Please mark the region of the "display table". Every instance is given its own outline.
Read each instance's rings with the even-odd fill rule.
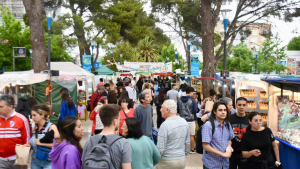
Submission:
[[[294,169],[298,168],[300,156],[300,149],[294,146],[288,142],[280,139],[277,137],[275,137],[277,141],[278,140],[280,142],[279,147],[280,160],[282,164],[282,166],[286,169]]]

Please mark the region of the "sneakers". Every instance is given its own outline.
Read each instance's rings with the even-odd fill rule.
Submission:
[[[195,150],[191,150],[190,153],[191,154],[195,154]]]

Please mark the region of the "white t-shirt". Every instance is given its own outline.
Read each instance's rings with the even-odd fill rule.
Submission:
[[[133,87],[137,84],[136,83],[133,79],[131,82],[131,83]]]
[[[178,97],[181,98],[181,96],[186,96],[186,92],[182,92],[181,89],[178,93]]]
[[[100,118],[99,113],[96,115],[96,123],[95,130],[103,129],[104,127],[104,126]]]
[[[134,97],[134,92],[132,87],[126,86],[125,88],[128,93],[130,99],[133,99]]]

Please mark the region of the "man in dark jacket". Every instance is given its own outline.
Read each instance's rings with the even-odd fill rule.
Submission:
[[[195,124],[197,109],[197,104],[195,100],[190,97],[193,95],[194,89],[193,87],[187,87],[186,90],[186,96],[182,96],[178,102],[177,103],[177,111],[179,114],[179,116],[183,118],[188,122],[190,131],[190,143],[191,149],[190,153],[195,153],[194,147],[195,137]]]

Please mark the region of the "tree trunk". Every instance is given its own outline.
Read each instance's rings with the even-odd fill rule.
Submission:
[[[46,62],[47,58],[47,51],[45,43],[44,31],[43,22],[43,13],[44,1],[42,0],[33,1],[31,0],[23,0],[23,2],[29,20],[30,32],[30,39],[32,47],[33,55],[33,63],[34,71],[35,73],[39,73],[40,71],[47,70],[47,66]]]
[[[214,77],[214,75],[216,71],[216,64],[214,52],[214,27],[213,16],[211,13],[211,2],[206,0],[201,0],[201,10],[200,15],[201,15],[202,35],[202,41],[205,43],[202,43],[203,55],[203,67],[201,75],[203,77]],[[202,82],[203,94],[203,98],[205,98],[209,96],[209,91],[211,87],[211,80],[203,80]]]
[[[82,66],[82,57],[84,54],[89,55],[91,55],[91,52],[89,46],[85,37],[85,32],[83,26],[79,21],[78,22],[76,17],[77,13],[77,12],[75,8],[75,4],[74,4],[70,2],[70,8],[72,12],[72,16],[74,24],[73,26],[75,35],[76,35],[78,42],[78,44],[80,52],[80,61]],[[82,18],[82,15],[78,15],[79,16]]]

